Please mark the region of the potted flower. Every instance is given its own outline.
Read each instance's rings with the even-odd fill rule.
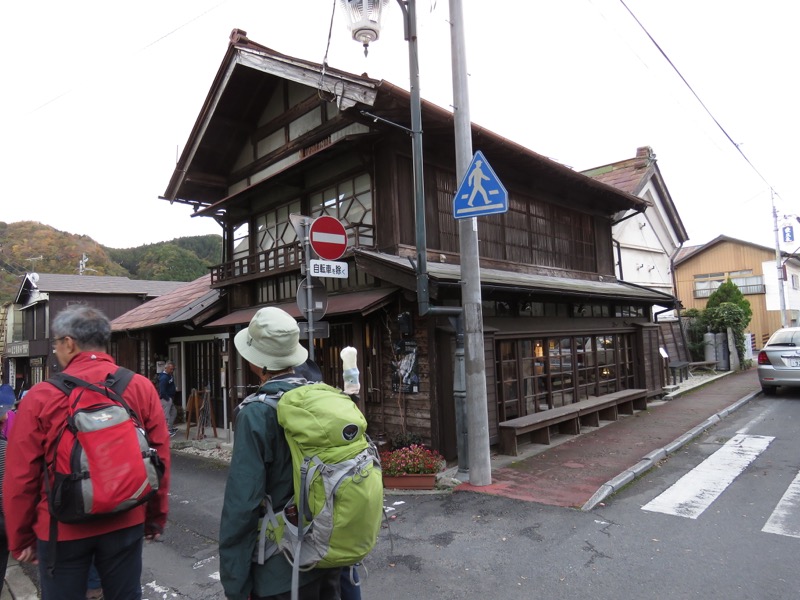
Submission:
[[[436,475],[441,469],[444,463],[444,458],[437,452],[419,444],[412,445],[381,453],[381,466],[383,474],[384,486],[388,488],[401,489],[432,489],[435,483]]]

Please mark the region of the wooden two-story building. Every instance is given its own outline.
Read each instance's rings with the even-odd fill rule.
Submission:
[[[290,215],[333,216],[346,225],[348,278],[318,278],[327,298],[328,337],[315,340],[315,354],[327,381],[341,386],[340,349],[351,344],[358,350],[363,406],[374,434],[415,433],[451,458],[456,450],[453,388],[454,330],[447,317],[420,316],[416,299],[415,238],[409,92],[391,84],[283,55],[249,40],[244,32],[234,29],[228,49],[164,195],[166,200],[194,205],[196,218],[213,218],[222,225],[225,261],[212,269],[211,285],[226,303],[226,315],[205,325],[231,335],[246,325],[259,307],[276,304],[303,321],[296,299],[302,279],[303,251]],[[617,280],[611,230],[617,217],[648,208],[649,202],[576,172],[478,126],[473,126],[473,146],[487,157],[509,194],[509,212],[480,218],[478,224],[490,441],[497,442],[498,422],[623,389],[648,388],[651,397],[662,393],[662,370],[658,350],[658,332],[650,317],[653,305],[674,305],[673,296]],[[458,307],[461,296],[458,226],[452,211],[457,186],[452,113],[423,101],[424,176],[429,286],[432,305]],[[247,370],[230,345],[229,373],[233,404],[253,386]]]

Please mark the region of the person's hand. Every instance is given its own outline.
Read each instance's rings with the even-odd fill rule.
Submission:
[[[38,564],[38,562],[35,545],[32,545],[19,552],[13,554],[15,559],[16,559],[20,562],[26,562],[36,564]]]
[[[146,535],[145,534],[145,539],[149,542],[159,542],[161,537],[161,533],[151,533]]]

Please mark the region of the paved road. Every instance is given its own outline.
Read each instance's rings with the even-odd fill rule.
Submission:
[[[566,488],[581,478],[594,481],[564,505],[577,508],[606,480],[639,460],[648,448],[668,444],[682,433],[722,407],[730,406],[757,382],[753,371],[720,380],[707,388],[581,436],[520,461],[498,463],[493,473],[499,481],[504,470],[512,471],[520,485],[491,486],[478,492],[464,485],[455,493],[385,497],[393,519],[367,564],[371,573],[364,583],[365,597],[398,600],[409,598],[574,598],[588,594],[594,598],[673,598],[694,597],[663,594],[664,586],[653,586],[655,572],[675,577],[675,572],[662,562],[652,540],[664,539],[670,527],[658,531],[641,524],[640,505],[633,510],[614,500],[592,512],[577,511],[551,500],[529,497],[519,500],[519,489],[555,491],[549,498],[560,498],[559,479]],[[223,599],[222,590],[214,575],[218,570],[216,539],[226,472],[225,465],[175,453],[170,524],[164,543],[149,545],[145,551],[145,598]],[[689,545],[705,548],[706,560],[719,544],[700,538]],[[767,574],[775,574],[776,568],[756,556],[753,560]],[[608,519],[603,512],[611,508],[622,511]],[[792,571],[777,573],[779,579],[791,579]],[[707,594],[708,590],[699,585],[686,588]],[[687,569],[704,563],[688,561]],[[674,565],[686,563],[673,556]],[[641,480],[629,489],[640,489]],[[614,439],[624,442],[615,447]]]

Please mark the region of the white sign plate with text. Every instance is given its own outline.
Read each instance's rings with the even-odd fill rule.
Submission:
[[[314,277],[348,278],[348,263],[341,261],[330,261],[314,259],[310,259],[310,275]]]

